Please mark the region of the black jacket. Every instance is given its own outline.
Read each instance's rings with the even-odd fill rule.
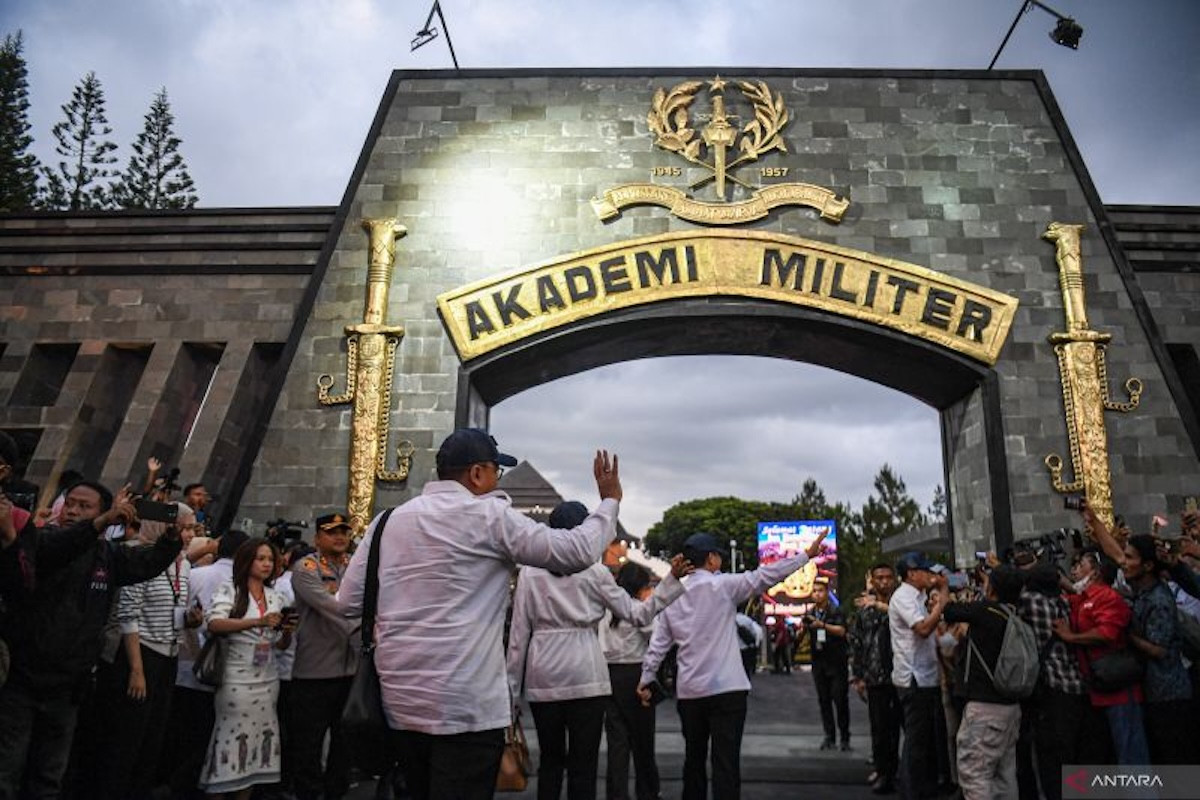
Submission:
[[[11,652],[10,681],[18,681],[34,689],[71,690],[78,686],[95,664],[101,644],[101,635],[118,588],[148,580],[163,572],[182,549],[179,537],[161,537],[154,545],[126,546],[101,539],[90,520],[61,529],[24,529],[12,545],[0,552],[0,588],[7,601],[2,634]]]

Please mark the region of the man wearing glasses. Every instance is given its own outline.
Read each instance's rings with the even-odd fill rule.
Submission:
[[[597,451],[592,468],[602,502],[579,526],[568,530],[554,530],[512,509],[509,497],[496,489],[502,468],[516,466],[516,458],[500,452],[494,439],[481,429],[457,429],[443,442],[436,456],[438,480],[426,483],[420,495],[393,510],[382,533],[374,519],[355,554],[338,593],[338,601],[357,611],[362,608],[368,557],[373,537],[381,534],[375,661],[380,678],[385,715],[393,731],[401,768],[414,800],[441,799],[470,800],[492,798],[504,744],[504,731],[512,719],[502,637],[512,566],[526,564],[570,575],[595,564],[614,537],[621,490],[617,457]]]

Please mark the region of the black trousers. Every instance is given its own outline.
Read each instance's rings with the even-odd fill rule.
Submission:
[[[77,707],[70,688],[50,691],[40,691],[26,685],[19,679],[13,677],[0,690],[0,800],[12,800],[19,797],[50,798],[59,796],[70,753],[77,717]]]
[[[816,689],[825,737],[832,740],[835,736],[834,711],[836,707],[837,728],[841,733],[842,742],[850,740],[848,688],[848,668],[846,662],[828,658],[821,658],[812,660],[812,676]]]
[[[291,755],[288,760],[295,794],[302,800],[324,797],[331,800],[342,797],[349,789],[350,758],[340,727],[340,719],[353,680],[352,676],[326,679],[292,679],[290,689],[289,743]],[[322,769],[322,747],[327,731],[330,737],[330,745],[325,763]]]
[[[1074,695],[1048,688],[1040,688],[1031,704],[1032,748],[1035,754],[1036,772],[1041,785],[1041,791],[1047,800],[1062,800],[1062,780],[1061,767],[1065,764],[1086,763],[1081,760],[1081,744],[1084,725],[1089,716],[1090,702],[1086,694]]]
[[[691,699],[680,699],[677,704],[685,740],[685,760],[683,774],[683,800],[707,800],[707,780],[706,763],[709,759],[709,748],[711,743],[713,800],[737,800],[740,796],[740,751],[746,715],[748,692],[738,691]]]
[[[606,696],[547,702],[529,702],[538,735],[539,757],[537,796],[539,800],[559,800],[566,771],[567,793],[569,800],[593,800],[596,796],[596,784],[599,745],[603,729],[604,711],[608,701]]]
[[[888,781],[894,781],[898,773],[900,737],[903,715],[898,693],[894,685],[886,684],[879,686],[869,686],[867,690],[869,719],[872,743],[872,756],[876,773],[881,778]]]
[[[409,731],[393,731],[393,745],[412,800],[491,800],[495,792],[495,786],[504,747],[505,728],[447,735],[434,735]]]
[[[1182,764],[1197,764],[1196,731],[1194,721],[1188,717],[1193,707],[1189,700],[1143,703],[1144,726],[1152,762],[1157,765]]]
[[[790,674],[792,662],[792,648],[788,645],[783,645],[773,648],[773,672],[777,674],[782,672]]]
[[[904,777],[905,797],[911,800],[922,800],[936,796],[937,776],[937,761],[935,729],[937,715],[942,714],[940,687],[921,688],[914,685],[899,688],[898,693],[903,711],[904,737],[902,757],[902,773]]]
[[[160,763],[160,782],[170,787],[172,798],[199,797],[198,782],[215,722],[214,692],[176,686],[173,695],[169,725],[170,732]]]
[[[605,732],[607,743],[606,800],[628,800],[629,762],[632,754],[635,774],[636,800],[657,800],[660,789],[660,779],[655,756],[656,708],[643,706],[635,692],[640,679],[641,665],[637,663],[625,664],[608,664],[612,694],[608,702],[605,718]]]
[[[106,673],[107,678],[98,688],[99,695],[100,721],[109,720],[114,727],[104,734],[103,769],[93,777],[99,779],[99,796],[124,800],[148,796],[157,776],[159,759],[167,733],[177,669],[177,659],[173,656],[165,656],[141,644],[140,649],[147,696],[141,700],[132,699],[128,693],[130,665],[122,643],[112,669]]]

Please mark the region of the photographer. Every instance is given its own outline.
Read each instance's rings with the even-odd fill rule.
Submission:
[[[38,796],[56,796],[60,790],[74,732],[78,705],[99,652],[102,631],[118,588],[150,579],[164,570],[180,552],[181,542],[173,528],[152,546],[124,547],[100,537],[110,524],[135,518],[128,487],[115,498],[101,485],[84,480],[68,490],[63,511],[66,528],[31,531],[27,528],[14,538],[5,537],[0,555],[0,575],[22,570],[13,561],[34,565],[32,579],[35,583],[31,600],[5,632],[12,650],[11,676],[0,692],[0,800],[16,797],[25,775],[25,783]]]
[[[802,620],[809,638],[813,677],[825,735],[820,750],[832,750],[835,746],[834,709],[837,713],[837,729],[840,733],[840,750],[850,751],[846,629],[846,623],[841,610],[830,602],[828,578],[816,578],[812,592],[813,605]]]

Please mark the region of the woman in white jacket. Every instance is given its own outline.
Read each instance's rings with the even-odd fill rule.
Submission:
[[[538,736],[540,755],[538,771],[538,800],[559,800],[565,768],[569,800],[595,800],[598,754],[605,710],[611,690],[607,665],[596,630],[606,611],[635,625],[644,625],[684,592],[679,579],[694,569],[680,555],[672,560],[672,572],[648,599],[638,602],[619,587],[606,567],[598,563],[577,574],[564,577],[536,567],[522,568],[515,592],[508,653],[508,671],[515,698],[523,692],[530,704]],[[588,513],[584,504],[572,501],[558,505],[549,518],[551,528],[570,529],[581,523]]]

